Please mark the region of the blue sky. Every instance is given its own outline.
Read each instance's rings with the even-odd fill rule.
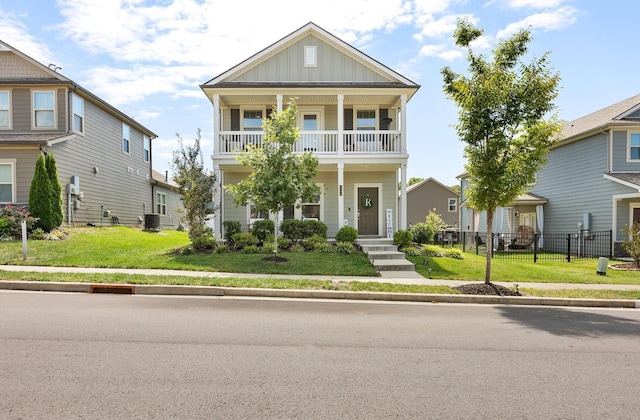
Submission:
[[[407,118],[409,160],[408,177],[432,177],[447,185],[457,184],[456,176],[464,171],[463,146],[452,127],[457,122],[457,108],[443,94],[440,70],[446,65],[458,72],[466,72],[467,64],[464,52],[456,48],[451,38],[457,18],[465,16],[486,32],[475,48],[489,55],[496,41],[523,27],[529,28],[534,36],[529,52],[531,57],[550,52],[552,67],[559,72],[562,80],[557,104],[560,118],[569,121],[639,93],[637,70],[640,66],[640,55],[635,48],[640,2],[625,0],[598,1],[594,0],[328,0],[309,2],[297,0],[246,1],[192,0],[0,0],[0,39],[46,65],[53,63],[62,69],[58,71],[139,121],[160,136],[154,142],[154,170],[168,171],[172,151],[177,148],[177,132],[187,141],[194,138],[199,127],[202,131],[202,144],[209,167],[212,148],[212,105],[198,86],[311,21],[419,84],[421,88],[409,103]]]

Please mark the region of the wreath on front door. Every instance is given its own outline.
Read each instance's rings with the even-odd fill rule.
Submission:
[[[368,194],[367,195],[363,197],[361,203],[363,208],[365,209],[369,209],[373,207],[375,203],[374,200],[375,199]]]

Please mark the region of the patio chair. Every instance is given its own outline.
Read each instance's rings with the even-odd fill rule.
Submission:
[[[523,225],[517,226],[517,228],[511,243],[508,248],[511,249],[521,250],[524,249],[529,249],[533,243],[535,239],[535,233],[532,227]]]

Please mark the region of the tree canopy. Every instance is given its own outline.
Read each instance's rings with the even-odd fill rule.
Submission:
[[[276,227],[278,223],[278,213],[285,208],[292,206],[319,193],[319,187],[312,181],[317,173],[318,160],[309,152],[298,154],[294,153],[294,147],[299,138],[299,130],[296,123],[298,111],[296,101],[292,98],[287,108],[281,112],[273,111],[268,118],[263,120],[262,128],[265,133],[261,145],[255,146],[248,145],[247,150],[238,153],[236,157],[243,167],[251,168],[252,172],[236,185],[228,185],[224,187],[235,197],[235,205],[245,205],[251,202],[260,210],[272,211],[276,218]],[[274,237],[274,249],[277,255],[277,239]]]
[[[491,62],[472,50],[471,43],[482,35],[482,30],[475,28],[467,19],[460,19],[454,34],[455,43],[460,47],[467,49],[468,76],[452,71],[448,66],[442,69],[445,94],[456,103],[459,109],[459,119],[455,127],[459,137],[465,144],[464,153],[470,186],[466,192],[467,204],[476,211],[487,211],[487,264],[485,282],[490,283],[490,266],[492,247],[492,220],[496,208],[508,205],[533,185],[538,171],[544,163],[549,149],[557,139],[562,124],[557,117],[554,101],[558,94],[559,75],[550,68],[548,52],[526,64],[522,62],[532,38],[530,31],[521,30],[507,39],[499,41],[494,49]]]

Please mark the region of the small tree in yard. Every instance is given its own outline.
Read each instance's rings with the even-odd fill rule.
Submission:
[[[624,235],[627,235],[627,239],[624,240],[622,244],[623,249],[633,258],[634,264],[637,268],[640,268],[640,223],[634,223],[630,228],[627,224],[621,231]]]
[[[34,176],[31,183],[29,194],[28,206],[30,214],[38,219],[34,224],[34,228],[40,228],[47,232],[57,227],[56,220],[52,210],[52,205],[51,201],[52,193],[51,183],[45,165],[45,159],[41,154],[36,161]]]
[[[442,69],[445,94],[459,106],[459,120],[455,128],[460,139],[465,143],[464,154],[467,161],[465,167],[471,184],[466,196],[469,207],[478,211],[486,211],[487,245],[485,283],[490,285],[493,216],[496,208],[508,205],[533,184],[537,172],[545,162],[548,151],[556,139],[561,127],[555,113],[556,107],[553,102],[558,93],[559,75],[548,68],[548,53],[526,65],[519,63],[527,51],[527,46],[531,39],[531,33],[526,30],[519,31],[510,38],[499,42],[493,52],[493,61],[486,61],[484,57],[472,51],[471,43],[482,35],[482,31],[476,28],[467,20],[458,20],[454,36],[457,45],[468,50],[467,59],[469,63],[468,77],[454,72],[448,66]]]
[[[207,206],[212,199],[216,177],[205,167],[200,145],[201,139],[199,128],[193,145],[185,145],[182,138],[178,135],[179,149],[173,152],[173,160],[171,166],[172,172],[180,194],[184,209],[184,218],[188,226],[188,234],[192,243],[205,236],[210,234],[210,230],[206,224],[206,217],[208,213]]]
[[[319,187],[312,181],[317,173],[318,160],[310,153],[294,154],[293,149],[299,137],[299,131],[296,124],[297,114],[297,106],[293,97],[288,107],[280,112],[273,111],[268,119],[264,119],[262,127],[265,133],[261,147],[250,147],[244,152],[240,152],[236,158],[243,167],[252,169],[252,173],[236,185],[229,185],[224,187],[235,197],[235,205],[245,205],[251,200],[259,210],[268,210],[276,215],[275,226],[278,226],[278,213],[285,208],[293,205],[305,199],[309,199],[319,193]],[[277,235],[274,235],[274,260],[277,260]]]
[[[62,188],[58,175],[56,161],[51,151],[46,155],[45,164],[51,187],[51,209],[54,219],[56,227],[60,226],[63,222],[64,216],[62,205],[62,194],[61,196]]]

